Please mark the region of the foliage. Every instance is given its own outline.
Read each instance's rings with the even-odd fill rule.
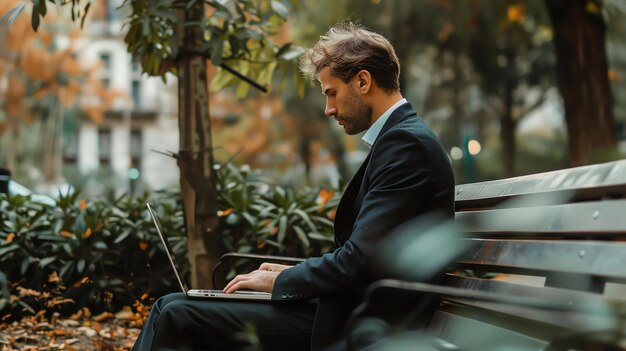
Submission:
[[[281,25],[286,21],[295,0],[266,0],[258,1],[238,0],[227,2],[216,0],[207,0],[202,3],[208,8],[206,19],[199,21],[186,21],[184,13],[195,6],[196,1],[168,0],[157,0],[148,2],[141,0],[124,0],[120,10],[128,10],[127,21],[128,30],[124,39],[132,56],[141,60],[143,71],[149,75],[164,77],[168,73],[177,73],[176,64],[181,55],[203,55],[215,65],[227,69],[214,81],[214,86],[220,89],[228,85],[237,86],[238,96],[247,95],[250,86],[248,82],[238,80],[236,76],[231,74],[233,69],[262,86],[267,86],[271,81],[277,66],[283,69],[282,81],[286,81],[289,77],[293,77],[301,94],[304,92],[305,82],[302,76],[295,73],[295,60],[303,50],[285,40]],[[183,52],[182,31],[196,28],[200,31],[204,40],[199,52]],[[36,32],[41,22],[48,12],[47,8],[50,4],[57,5],[57,0],[32,0],[31,26]],[[71,7],[71,20],[80,20],[82,27],[89,13],[91,2],[83,3],[79,0],[63,0],[59,5]],[[5,12],[2,21],[11,24],[17,15],[25,9],[23,2]],[[268,39],[275,36],[275,40]]]
[[[85,306],[95,310],[114,310],[131,305],[143,295],[157,296],[174,289],[170,268],[152,223],[144,210],[146,200],[153,202],[163,217],[163,226],[172,240],[176,253],[183,257],[186,250],[181,210],[172,197],[146,195],[136,198],[122,196],[111,203],[101,200],[87,201],[78,192],[60,197],[56,207],[52,208],[33,202],[27,197],[7,197],[3,195],[0,199],[0,270],[6,274],[10,283],[10,308],[16,317],[23,311],[34,313],[43,309],[68,313]]]
[[[270,255],[299,257],[318,256],[331,250],[334,245],[332,220],[339,198],[336,191],[324,189],[315,191],[305,188],[297,189],[272,186],[260,180],[258,172],[251,171],[248,166],[236,167],[227,163],[218,174],[218,196],[220,223],[224,251]],[[257,268],[255,261],[238,260],[225,277],[228,279],[239,273],[244,273]]]
[[[70,313],[86,307],[95,312],[117,310],[125,306],[137,305],[148,296],[157,297],[167,292],[178,290],[170,266],[149,215],[145,210],[145,203],[150,202],[156,208],[165,232],[169,237],[184,274],[189,275],[189,268],[182,210],[178,192],[147,194],[134,198],[124,195],[112,200],[82,198],[80,192],[60,196],[54,208],[35,202],[28,197],[0,195],[0,272],[6,275],[9,285],[9,302],[1,294],[0,301],[14,318],[24,313],[35,314],[39,311]],[[228,163],[218,171],[220,193],[219,206],[224,233],[223,245],[232,251],[299,256],[320,254],[332,246],[332,220],[338,197],[334,191],[315,191],[286,189],[262,182],[248,166],[236,167]]]
[[[60,173],[53,161],[60,158],[60,133],[67,110],[78,110],[96,122],[102,120],[104,111],[108,109],[117,94],[105,88],[96,67],[85,65],[78,54],[76,32],[60,21],[52,22],[37,34],[31,31],[28,17],[18,15],[26,3],[15,0],[8,0],[0,3],[0,13],[5,13],[4,19],[12,26],[0,26],[0,40],[3,44],[0,54],[0,81],[6,82],[0,85],[0,135],[7,134],[6,150],[4,150],[5,164],[8,168],[15,170],[15,162],[20,156],[16,140],[23,126],[35,123],[41,126],[41,136],[35,144],[38,148],[46,179],[55,179]],[[64,41],[57,40],[60,32],[68,40]]]
[[[334,210],[339,201],[338,192],[324,189],[315,192],[305,188],[301,189],[284,188],[280,186],[270,186],[258,179],[258,173],[245,166],[239,168],[227,163],[218,174],[219,212],[226,251],[236,251],[244,253],[255,253],[301,257],[316,256],[328,251],[335,244],[332,238],[333,228]]]

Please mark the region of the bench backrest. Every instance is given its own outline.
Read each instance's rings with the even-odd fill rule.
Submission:
[[[602,313],[602,309],[610,309],[617,300],[607,296],[624,287],[620,285],[626,282],[626,160],[487,182],[460,185],[456,187],[456,220],[466,235],[470,248],[455,261],[455,272],[447,275],[443,285],[478,291],[507,295],[525,296],[565,302],[586,311],[556,311],[532,309],[504,304],[496,304],[469,299],[447,298],[433,320],[430,327],[438,336],[469,349],[482,347],[478,343],[498,344],[499,340],[507,340],[504,345],[526,349],[542,349],[557,336],[568,342],[589,338],[589,335],[571,337],[572,333],[587,333],[591,331],[625,329],[624,316],[617,316],[613,313]]]

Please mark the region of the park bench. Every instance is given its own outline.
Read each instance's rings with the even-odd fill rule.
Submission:
[[[626,348],[623,336],[626,329],[626,265],[626,159],[613,162],[498,180],[456,186],[455,223],[459,235],[455,239],[463,248],[449,263],[448,272],[440,284],[427,284],[414,281],[385,279],[371,283],[362,304],[355,312],[355,317],[377,300],[370,297],[389,289],[402,291],[404,296],[417,299],[437,294],[442,300],[425,332],[416,337],[429,336],[435,349],[460,350],[562,350],[576,349],[619,350]],[[300,258],[272,258],[281,262],[296,263]],[[225,261],[237,258],[238,254],[226,254]],[[247,255],[260,261],[267,260],[265,256]]]
[[[550,349],[611,350],[624,349],[624,335],[626,325],[626,291],[620,283],[626,283],[626,160],[493,181],[460,185],[456,187],[455,220],[467,249],[457,256],[441,284],[435,285],[399,280],[381,280],[370,285],[366,296],[370,296],[379,290],[392,289],[415,292],[414,299],[425,293],[437,294],[443,299],[428,327],[428,334],[446,342],[438,344],[442,349],[479,350],[541,350]],[[367,308],[367,297],[361,308]],[[467,270],[476,274],[468,277]],[[622,345],[615,348],[606,345]]]

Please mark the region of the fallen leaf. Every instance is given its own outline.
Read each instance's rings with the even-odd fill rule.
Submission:
[[[60,280],[56,271],[54,271],[49,275],[48,280],[48,282],[53,283],[58,283]]]

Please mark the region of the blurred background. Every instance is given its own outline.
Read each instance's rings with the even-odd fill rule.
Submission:
[[[412,0],[294,0],[290,18],[276,37],[309,48],[331,25],[346,20],[356,21],[386,36],[395,46],[402,65],[401,87],[404,95],[440,137],[454,167],[457,183],[473,182],[558,169],[580,164],[571,146],[562,94],[557,82],[558,67],[554,45],[555,32],[545,1]],[[179,167],[169,154],[178,152],[177,83],[174,74],[162,79],[142,75],[141,67],[126,51],[123,0],[99,0],[94,2],[82,29],[64,15],[48,17],[37,33],[32,32],[29,11],[23,11],[10,27],[0,26],[0,168],[8,169],[22,191],[54,196],[71,188],[82,188],[85,195],[114,195],[179,187]],[[209,102],[215,159],[219,163],[247,164],[283,186],[339,186],[346,183],[368,152],[358,137],[347,137],[334,121],[324,117],[324,100],[317,84],[307,85],[303,96],[299,96],[290,80],[269,87],[270,93],[252,92],[243,98],[235,89],[221,87],[220,80],[212,80]],[[609,136],[598,136],[611,141],[615,147],[595,153],[586,162],[606,161],[626,156],[626,56],[626,4],[621,0],[587,1],[586,12],[602,14],[608,69],[600,72],[609,81],[610,93],[596,103],[608,106],[611,122]],[[17,5],[18,0],[2,0],[0,15]],[[209,79],[216,77],[217,70],[210,65]],[[593,126],[596,116],[583,115]]]

